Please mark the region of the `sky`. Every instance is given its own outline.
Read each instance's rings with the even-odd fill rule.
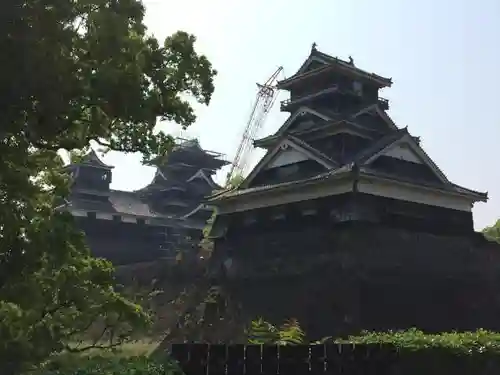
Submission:
[[[150,32],[160,40],[181,29],[197,36],[197,51],[206,55],[218,71],[213,98],[209,106],[196,107],[198,119],[185,135],[199,138],[204,148],[224,153],[229,161],[233,158],[257,94],[256,82],[264,83],[278,66],[283,66],[285,76],[291,76],[308,56],[312,43],[316,42],[320,51],[346,60],[350,54],[359,68],[394,79],[393,87],[382,90],[381,95],[390,100],[389,114],[399,127],[407,126],[412,135],[421,137],[423,148],[452,181],[466,187],[489,193],[489,203],[477,203],[474,209],[475,226],[478,230],[500,218],[500,169],[496,163],[500,155],[500,40],[500,0],[421,0],[417,2],[408,0],[315,0],[303,1],[293,0],[213,1],[193,0],[172,1],[166,0],[144,0],[146,11],[145,22]],[[141,166],[139,155],[125,155],[111,152],[104,157],[105,162],[114,166],[112,189],[135,190],[149,183],[154,173],[152,168]],[[285,121],[287,114],[279,113],[279,105],[275,105],[258,136],[263,136],[274,132]],[[162,130],[178,135],[180,129],[173,125],[161,125]],[[286,93],[279,93],[278,101],[286,98]],[[253,154],[254,159],[261,154]]]

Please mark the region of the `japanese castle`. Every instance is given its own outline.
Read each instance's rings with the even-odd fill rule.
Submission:
[[[398,127],[387,113],[389,101],[379,96],[379,90],[392,86],[392,79],[359,69],[352,59],[345,61],[321,52],[313,45],[310,54],[295,74],[278,83],[278,88],[290,92],[290,98],[281,103],[281,110],[291,114],[275,133],[254,142],[255,146],[266,150],[266,154],[238,188],[213,195],[207,201],[217,207],[218,214],[212,232],[217,244],[231,247],[231,241],[238,239],[238,247],[245,243],[244,239],[262,232],[280,232],[283,228],[301,230],[307,226],[328,226],[349,222],[373,223],[447,235],[473,232],[472,208],[475,203],[487,201],[487,195],[452,183],[421,146],[419,138],[409,133],[406,127]]]
[[[152,182],[143,188],[136,191],[123,191],[110,189],[113,167],[103,163],[93,150],[78,163],[70,164],[67,168],[74,178],[67,208],[76,218],[78,226],[85,232],[88,245],[95,256],[107,258],[117,265],[121,265],[154,261],[161,258],[175,258],[177,252],[195,247],[202,237],[202,231],[214,211],[203,203],[205,196],[220,188],[212,178],[218,169],[227,164],[220,153],[203,150],[197,140],[179,139],[177,145],[169,155],[166,163],[159,159],[151,163],[157,168]]]

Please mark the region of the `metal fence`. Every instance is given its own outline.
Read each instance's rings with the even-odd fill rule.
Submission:
[[[185,375],[272,375],[341,374],[392,374],[399,354],[394,347],[377,345],[304,345],[294,346],[254,345],[212,345],[195,344],[191,345],[172,345],[172,356],[177,360]]]

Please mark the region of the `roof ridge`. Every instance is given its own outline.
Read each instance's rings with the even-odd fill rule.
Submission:
[[[348,68],[359,71],[372,76],[375,77],[379,78],[383,80],[386,80],[392,83],[392,78],[383,77],[383,76],[364,70],[354,65],[354,62],[345,61],[337,57],[327,54],[316,49],[315,49],[311,51],[311,55],[309,56],[313,56],[316,55],[317,57],[329,60],[333,63],[338,63]]]

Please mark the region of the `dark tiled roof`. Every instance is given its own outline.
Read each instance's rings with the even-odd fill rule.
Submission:
[[[88,194],[89,198],[87,199],[76,197],[70,200],[70,207],[81,210],[90,211],[94,211],[112,214],[121,214],[145,217],[154,217],[159,215],[153,211],[148,204],[142,201],[138,193],[114,190],[111,190],[108,197],[99,196],[94,199],[90,198],[92,195]]]
[[[309,71],[305,72],[299,74],[305,63],[311,58],[315,57],[329,64],[324,67],[319,67],[310,71],[312,72],[316,72],[329,67],[334,66],[338,67],[353,74],[373,80],[384,86],[392,86],[392,79],[381,76],[374,73],[371,73],[358,68],[355,65],[338,58],[321,52],[315,49],[314,48],[306,61],[297,72],[292,76],[279,82],[278,81],[278,85],[283,85],[304,74],[309,74]]]
[[[212,196],[208,198],[209,201],[216,202],[217,200],[260,192],[273,190],[306,183],[329,179],[340,175],[349,173],[353,171],[356,164],[350,163],[336,169],[331,170],[307,179],[293,181],[271,185],[267,185],[238,190],[229,190]],[[449,185],[437,184],[426,182],[419,182],[420,185],[442,190],[476,195],[482,199],[487,200],[487,193],[478,192],[473,190],[467,189],[454,184]],[[414,180],[402,178],[393,175],[385,174],[367,167],[361,167],[359,170],[361,174],[367,174],[375,176],[384,177],[392,180],[411,183],[415,183]]]
[[[321,113],[331,118],[332,120],[319,123],[308,129],[293,132],[293,136],[298,136],[310,134],[336,126],[343,127],[349,127],[357,129],[358,131],[362,131],[370,133],[379,134],[383,133],[387,131],[385,127],[382,129],[378,127],[369,126],[357,121],[354,115],[360,111],[357,110],[347,114],[343,114],[332,111],[328,111],[321,109]],[[265,146],[267,144],[272,145],[280,139],[284,134],[277,133],[255,140],[253,143],[255,147]]]
[[[329,163],[333,166],[335,166],[338,164],[335,161],[317,149],[311,146],[307,143],[298,138],[288,134],[287,138],[291,140],[294,144],[295,143],[310,152],[317,157]]]
[[[208,202],[216,201],[222,199],[252,193],[277,189],[295,185],[324,180],[337,176],[348,173],[352,171],[353,165],[349,164],[339,168],[333,169],[328,171],[306,179],[297,180],[280,183],[272,185],[265,185],[259,186],[243,189],[234,189],[221,192],[215,195],[208,197]]]
[[[403,137],[408,134],[407,128],[403,128],[396,131],[390,133],[375,142],[370,146],[362,151],[354,157],[354,161],[361,164],[391,144],[395,142]]]
[[[109,213],[117,213],[116,209],[113,205],[110,200],[84,199],[74,197],[69,199],[68,203],[69,207],[79,210],[88,211],[93,211]]]
[[[476,195],[484,199],[487,199],[487,193],[480,192],[462,187],[458,185],[452,183],[448,184],[444,184],[434,183],[427,181],[419,181],[418,185],[429,187],[446,191],[451,191],[459,193],[471,194]],[[395,176],[392,174],[383,173],[383,172],[366,167],[361,167],[360,170],[361,173],[368,174],[385,178],[392,180],[411,183],[415,183],[415,179],[406,178],[399,176]]]
[[[310,56],[316,56],[322,59],[326,60],[331,63],[337,64],[345,68],[357,73],[371,77],[376,78],[382,81],[385,81],[388,85],[392,85],[392,79],[381,76],[374,73],[371,73],[358,68],[355,65],[332,56],[324,53],[317,50],[313,50]]]
[[[176,144],[168,155],[156,157],[147,163],[147,165],[161,167],[161,168],[168,167],[168,163],[172,161],[177,164],[183,163],[186,159],[190,160],[195,159],[199,161],[197,168],[204,167],[208,169],[217,169],[230,163],[224,158],[224,155],[220,153],[208,150],[204,150],[196,139],[188,139],[186,140],[182,140]]]
[[[407,128],[404,128],[393,131],[385,136],[376,141],[355,156],[349,161],[341,167],[333,169],[310,178],[280,183],[272,185],[267,185],[244,189],[236,189],[219,192],[209,197],[208,200],[213,202],[227,198],[259,192],[283,188],[294,185],[307,183],[329,178],[352,171],[355,165],[361,166],[360,172],[390,178],[394,180],[399,181],[415,183],[415,180],[406,179],[401,176],[387,175],[380,171],[370,169],[370,167],[363,165],[366,161],[392,144],[404,137],[409,135]],[[487,199],[487,194],[467,189],[448,182],[439,184],[420,181],[419,184],[426,186],[459,193],[472,194],[476,195],[482,199]],[[323,158],[327,157],[306,143],[301,141],[297,142],[296,137],[287,136],[293,141],[310,150],[314,150],[315,154]]]
[[[91,149],[90,152],[83,156],[79,164],[84,164],[89,165],[110,169],[115,168],[113,167],[108,165],[103,162],[102,162],[93,149]]]
[[[278,140],[282,136],[283,136],[288,129],[284,130],[282,125],[274,134],[267,136],[263,138],[254,140],[253,145],[264,144],[268,142],[272,142]],[[330,110],[322,108],[314,109],[314,111],[324,116],[333,120],[337,119],[339,115],[337,112]],[[309,131],[319,126],[322,126],[330,120],[322,120],[315,124],[307,131]],[[294,116],[299,112],[301,112],[303,107],[301,107],[296,111],[287,119],[285,123],[287,122]],[[296,132],[301,133],[302,131]]]
[[[141,200],[140,196],[135,192],[129,192],[123,191],[113,190],[110,195],[110,200],[115,208],[117,212],[124,213],[124,214],[140,216],[150,217],[163,216],[156,213],[148,204]]]
[[[451,184],[457,191],[462,192],[474,194],[476,194],[480,196],[484,199],[487,200],[488,198],[488,193],[486,192],[481,192],[463,187],[459,185],[452,183]]]
[[[363,150],[360,154],[356,156],[355,161],[361,164],[382,150],[403,137],[407,135],[411,136],[406,127],[393,132],[382,138],[367,149]],[[423,155],[426,157],[429,163],[441,176],[441,177],[447,184],[452,185],[447,179],[445,175],[442,171],[432,160],[423,149],[418,146]],[[411,137],[411,138],[417,142],[415,137]]]
[[[147,194],[149,192],[159,191],[162,187],[157,185],[156,189],[143,190],[128,192],[129,191],[110,190],[108,197],[96,194],[92,200],[92,193],[88,191],[85,198],[74,196],[69,205],[77,210],[104,212],[102,213],[130,215],[141,217],[161,218],[180,217],[196,209],[199,205],[198,197],[193,201],[189,201],[186,207],[183,207],[182,212],[178,213],[158,212],[154,207],[154,201],[155,197]],[[167,190],[169,187],[165,187]]]
[[[297,184],[315,181],[327,178],[351,171],[354,164],[354,162],[361,163],[370,157],[408,133],[406,128],[393,132],[384,137],[357,155],[351,162],[339,168],[335,168],[331,170],[310,178],[281,183],[272,185],[256,186],[258,187],[243,189],[235,189],[221,192],[208,198],[209,201],[216,201],[228,197],[232,197],[260,191],[265,191]],[[315,154],[333,162],[333,164],[337,164],[333,160],[311,146],[295,137],[288,135],[287,137],[296,142],[302,146],[305,144],[308,150],[314,150]]]

